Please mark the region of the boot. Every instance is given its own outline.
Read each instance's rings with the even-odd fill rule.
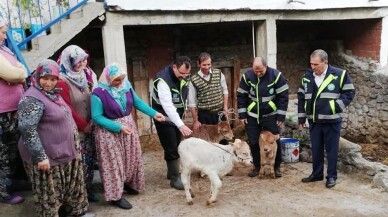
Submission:
[[[279,178],[282,177],[282,172],[281,174],[280,165],[279,167],[275,167],[275,177]]]
[[[255,177],[259,175],[260,167],[254,167],[250,173],[248,173],[248,176],[251,177]]]
[[[179,171],[179,161],[177,160],[173,160],[171,161],[167,161],[168,173],[169,174],[171,174],[170,178],[170,186],[178,190],[184,190],[183,184],[182,184]]]

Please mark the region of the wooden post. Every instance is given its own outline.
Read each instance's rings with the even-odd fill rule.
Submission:
[[[235,118],[235,120],[233,122],[233,127],[237,127],[239,123],[238,114],[237,99],[237,89],[239,85],[240,79],[240,72],[241,66],[239,58],[236,57],[234,60],[233,80],[233,86],[232,91],[233,89],[232,98],[233,108],[235,112],[237,115]]]

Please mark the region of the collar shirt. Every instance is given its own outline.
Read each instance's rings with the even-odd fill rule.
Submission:
[[[319,88],[323,81],[324,81],[327,71],[328,67],[326,67],[325,71],[320,75],[318,75],[314,72],[313,74],[315,82],[318,88]]]

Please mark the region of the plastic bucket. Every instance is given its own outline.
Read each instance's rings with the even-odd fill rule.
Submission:
[[[288,138],[280,138],[281,146],[282,161],[286,163],[291,163],[298,162],[299,160],[299,141],[298,139]]]

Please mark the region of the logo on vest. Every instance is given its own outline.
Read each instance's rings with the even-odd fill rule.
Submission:
[[[179,94],[175,93],[173,93],[172,98],[172,102],[174,103],[178,103],[180,101],[179,96]]]
[[[271,96],[274,92],[274,88],[270,88],[269,90],[269,94],[271,94]]]
[[[250,90],[250,95],[255,95],[255,91],[252,87]]]
[[[329,88],[327,89],[331,91],[335,89],[335,85],[333,84],[329,84],[327,88]]]

